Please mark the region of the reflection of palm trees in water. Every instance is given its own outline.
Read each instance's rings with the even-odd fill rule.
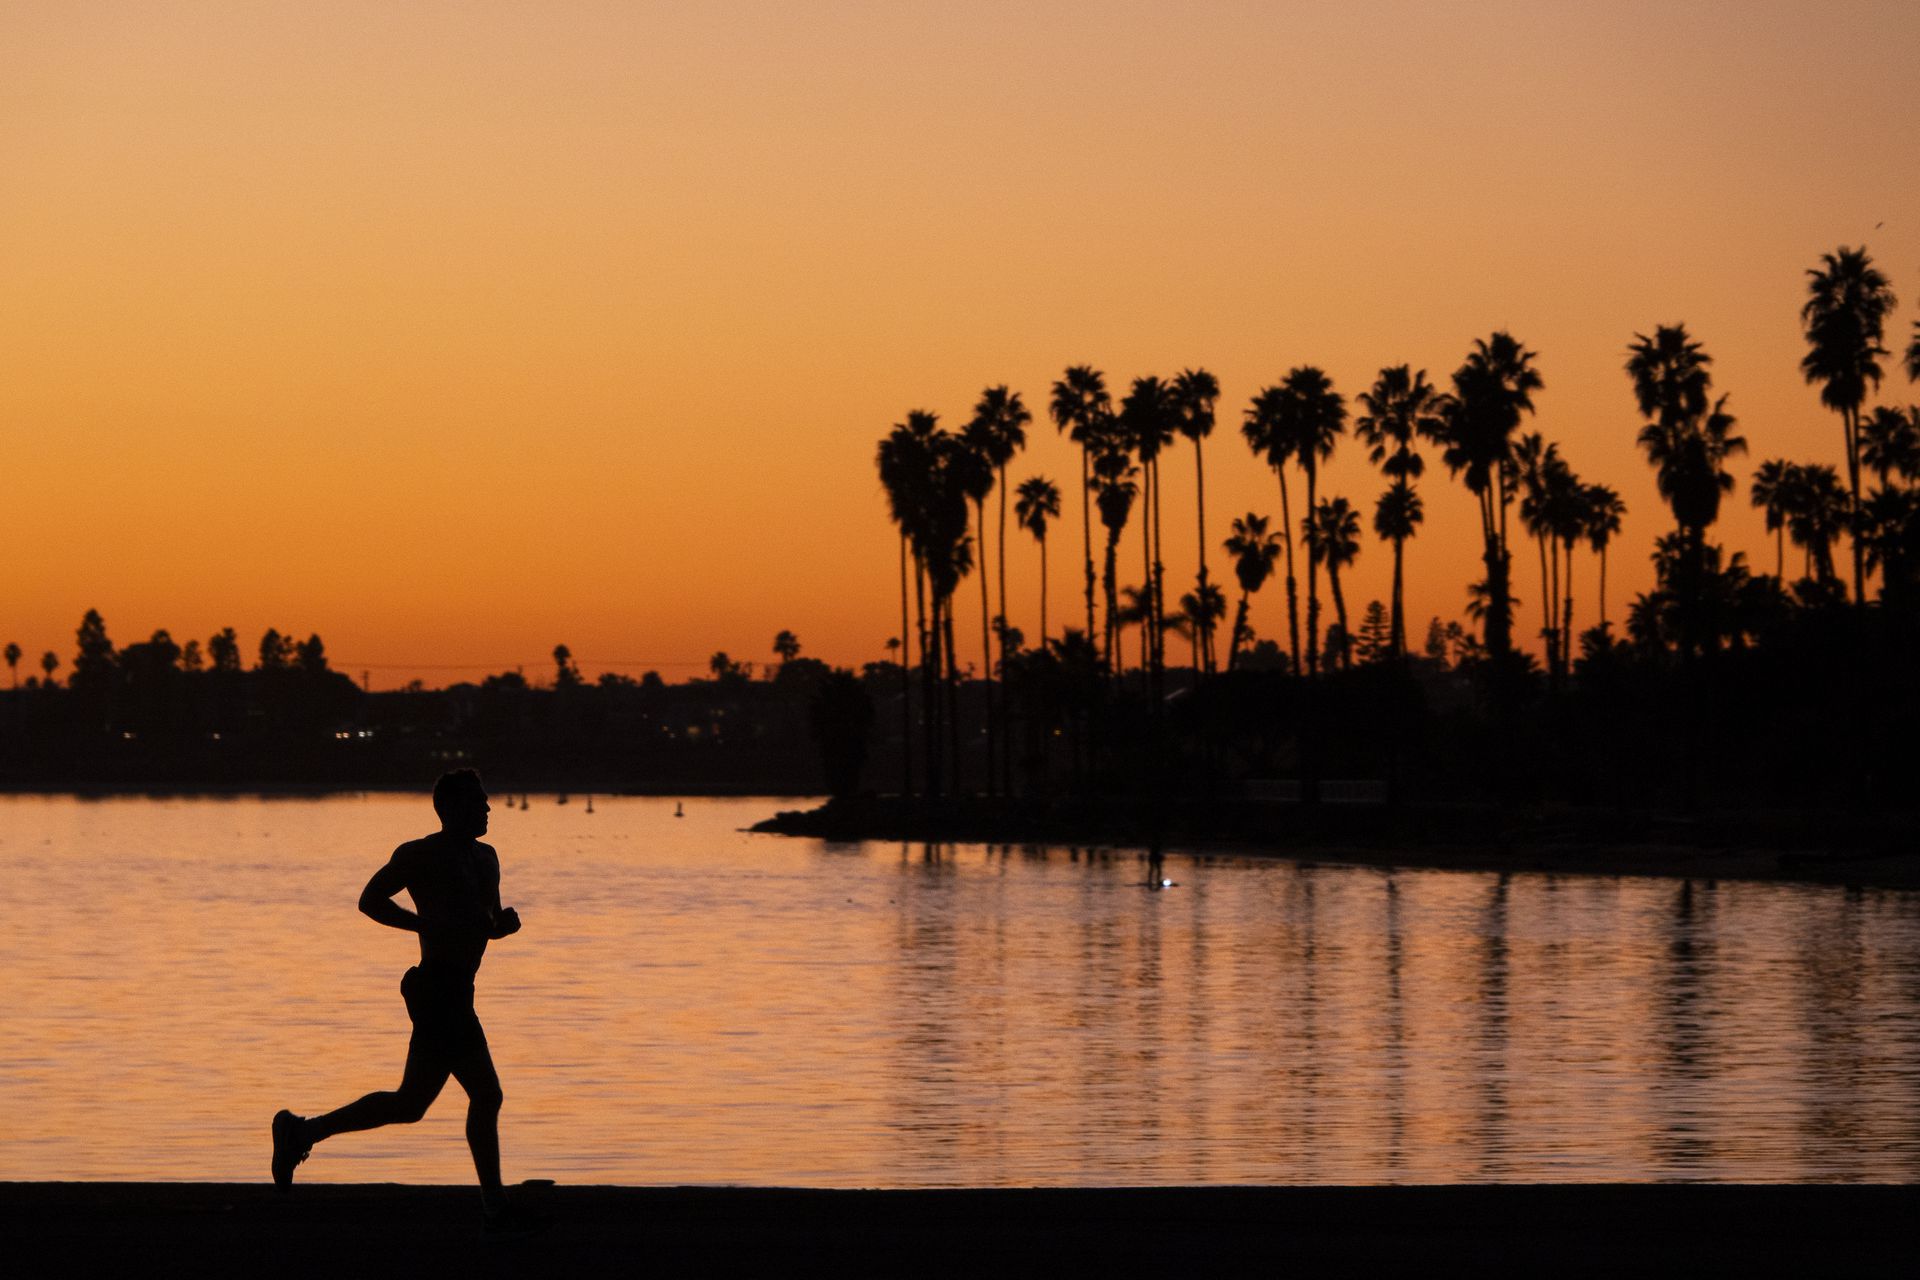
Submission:
[[[1384,882],[1385,1019],[1386,1024],[1385,1073],[1389,1086],[1387,1099],[1389,1140],[1386,1155],[1387,1169],[1397,1172],[1403,1168],[1407,1103],[1406,1092],[1407,1071],[1405,1017],[1402,988],[1403,954],[1400,898],[1397,880],[1390,872]]]
[[[1479,1050],[1474,1073],[1481,1095],[1478,1137],[1482,1176],[1499,1177],[1508,1141],[1510,1026],[1509,993],[1511,977],[1508,936],[1511,875],[1501,872],[1490,886],[1479,929],[1481,957]]]
[[[1708,1025],[1714,1010],[1705,990],[1714,966],[1713,919],[1717,892],[1710,881],[1697,892],[1693,880],[1686,880],[1675,889],[1666,945],[1666,971],[1660,984],[1657,1011],[1663,1049],[1659,1066],[1663,1086],[1650,1092],[1667,1111],[1656,1139],[1656,1158],[1677,1173],[1708,1164],[1715,1153],[1703,1127],[1696,1119],[1706,1099],[1695,1096],[1710,1087],[1718,1074],[1710,1053],[1713,1038]]]

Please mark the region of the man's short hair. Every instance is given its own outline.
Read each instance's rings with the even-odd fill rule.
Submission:
[[[485,797],[485,790],[478,772],[472,768],[462,768],[443,773],[433,786],[432,799],[436,813],[444,820],[455,806],[463,800]]]

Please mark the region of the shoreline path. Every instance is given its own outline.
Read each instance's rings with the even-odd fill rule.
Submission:
[[[12,1274],[241,1274],[283,1277],[400,1274],[793,1274],[805,1270],[856,1276],[1203,1274],[1901,1275],[1915,1262],[1912,1224],[1920,1220],[1920,1186],[1594,1185],[851,1191],[732,1187],[527,1187],[527,1202],[557,1221],[552,1231],[526,1240],[488,1241],[470,1187],[309,1184],[279,1196],[266,1184],[0,1183],[0,1213]]]

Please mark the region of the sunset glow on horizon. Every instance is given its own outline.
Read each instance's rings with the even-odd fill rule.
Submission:
[[[585,669],[696,675],[714,650],[764,663],[778,629],[838,665],[880,660],[898,623],[896,543],[872,461],[875,443],[912,408],[959,427],[984,386],[1010,384],[1036,416],[1009,482],[1044,473],[1063,489],[1048,590],[1053,631],[1080,620],[1079,456],[1045,418],[1049,386],[1068,364],[1093,363],[1118,396],[1133,377],[1204,365],[1223,387],[1206,459],[1208,564],[1230,582],[1220,542],[1249,509],[1279,519],[1278,489],[1238,434],[1247,400],[1296,364],[1321,365],[1350,403],[1382,366],[1409,362],[1443,385],[1474,339],[1505,328],[1536,352],[1545,384],[1532,420],[1585,480],[1618,488],[1630,510],[1609,559],[1608,617],[1654,584],[1648,553],[1672,522],[1634,437],[1639,423],[1623,364],[1634,333],[1682,320],[1705,346],[1749,446],[1713,537],[1771,573],[1775,546],[1748,502],[1746,478],[1767,457],[1841,464],[1841,426],[1799,374],[1805,271],[1838,246],[1865,244],[1899,296],[1878,404],[1920,401],[1897,361],[1920,315],[1920,106],[1911,90],[1920,8],[1911,4],[1381,3],[1338,7],[1246,4],[437,6],[236,4],[16,8],[0,19],[0,492],[0,639],[71,661],[80,614],[97,607],[120,645],[165,627],[181,642],[234,625],[249,655],[263,629],[322,634],[337,667],[376,686],[460,680],[519,665],[544,679],[561,642]],[[1429,618],[1462,619],[1480,549],[1472,499],[1427,448],[1426,525],[1407,549],[1408,633],[1418,647]],[[1163,466],[1168,599],[1193,581],[1193,449],[1182,440]],[[1008,519],[1009,616],[1038,635],[1038,553]],[[1384,481],[1348,436],[1321,482],[1369,514]],[[1387,596],[1392,553],[1369,533],[1344,591],[1352,615]],[[1525,544],[1514,547],[1515,635],[1537,649],[1539,573]],[[979,662],[978,584],[960,587],[961,662]],[[1285,639],[1284,591],[1270,586],[1251,609],[1258,635]],[[1576,557],[1574,626],[1595,623],[1594,557]],[[1139,580],[1137,522],[1120,560],[1123,581]]]

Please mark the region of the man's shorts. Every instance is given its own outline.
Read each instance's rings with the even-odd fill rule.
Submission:
[[[406,972],[401,981],[401,990],[413,1027],[409,1055],[424,1052],[444,1061],[453,1062],[487,1052],[488,1048],[483,1029],[473,1007],[474,990],[471,983],[440,979],[416,966]]]

